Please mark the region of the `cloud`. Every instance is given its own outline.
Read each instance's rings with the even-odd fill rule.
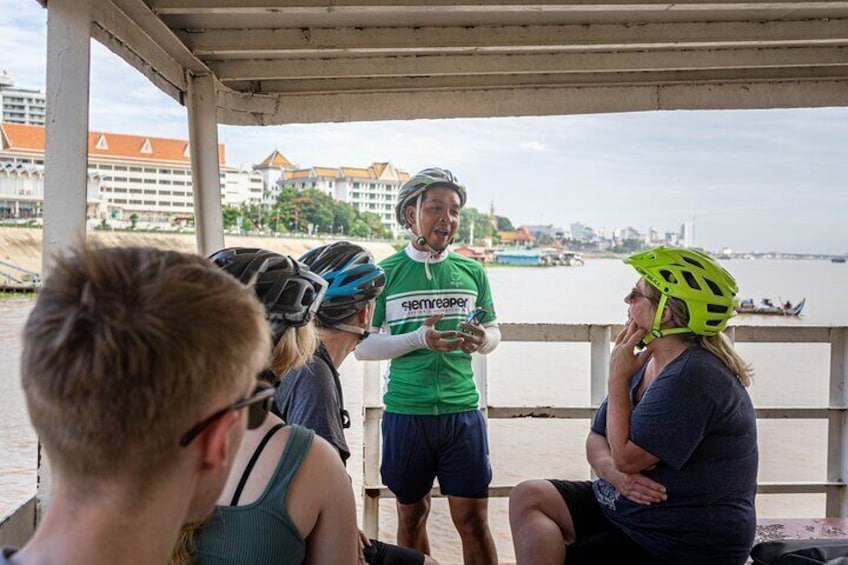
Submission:
[[[552,151],[549,147],[542,143],[537,141],[520,142],[518,147],[526,151],[541,152],[550,152]]]

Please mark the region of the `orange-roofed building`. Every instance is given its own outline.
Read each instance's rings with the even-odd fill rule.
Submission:
[[[483,263],[492,260],[485,247],[473,246],[461,246],[454,249],[455,252],[466,257],[477,261]]]
[[[394,208],[400,187],[409,177],[409,173],[397,169],[389,162],[376,162],[365,168],[342,166],[337,167],[319,166],[304,168],[290,167],[286,170],[282,168],[279,182],[267,183],[266,202],[270,204],[275,202],[281,190],[287,187],[301,190],[316,189],[339,201],[349,203],[360,212],[370,212],[378,215],[386,228],[396,235],[401,232],[394,216]],[[253,168],[261,167],[264,172],[272,169],[263,163]]]
[[[192,217],[194,210],[189,142],[184,140],[101,132],[88,132],[88,154],[89,176],[99,178],[99,197],[104,204],[96,221],[105,220],[119,226],[128,223],[130,216],[134,216],[139,224],[146,227],[167,226],[177,218]],[[0,163],[43,169],[46,140],[44,128],[40,126],[5,123],[0,123]],[[260,202],[264,191],[262,177],[258,172],[242,171],[225,165],[225,152],[223,143],[218,146],[218,156],[221,167],[221,197],[224,204],[235,205],[251,201]],[[0,201],[5,194],[0,191]]]
[[[499,231],[498,234],[501,244],[511,246],[526,246],[530,245],[534,242],[534,238],[531,232],[525,227],[521,227],[515,231]]]

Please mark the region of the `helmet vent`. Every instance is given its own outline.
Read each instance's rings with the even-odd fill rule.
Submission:
[[[342,280],[341,285],[344,286],[350,285],[350,284],[355,282],[359,277],[359,273],[354,273],[344,277]]]
[[[705,268],[703,264],[695,259],[691,257],[687,256],[682,256],[681,259],[686,262],[694,266],[700,270],[705,270]]]
[[[713,327],[722,325],[727,320],[723,319],[707,319],[709,320],[705,320],[705,325],[709,326],[713,326]]]
[[[666,282],[673,284],[677,284],[677,280],[673,273],[668,270],[664,269],[660,270],[660,274]]]
[[[724,295],[724,294],[719,286],[715,283],[709,279],[704,279],[707,284],[714,295],[721,297],[725,296]]]
[[[687,271],[682,271],[682,274],[689,287],[696,290],[701,290],[701,287],[691,272]]]
[[[713,313],[725,314],[729,311],[728,307],[716,304],[706,304],[706,308],[708,312]]]

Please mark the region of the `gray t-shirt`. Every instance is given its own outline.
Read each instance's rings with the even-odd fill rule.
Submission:
[[[338,372],[322,344],[307,364],[300,368],[291,371],[282,379],[274,399],[284,421],[290,424],[297,424],[312,430],[333,445],[338,451],[344,464],[351,454],[344,435],[344,428],[349,426],[349,417],[344,409],[343,396]]]

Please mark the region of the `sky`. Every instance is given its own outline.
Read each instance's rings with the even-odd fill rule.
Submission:
[[[267,127],[219,126],[219,141],[225,144],[227,165],[249,167],[277,149],[297,166],[368,166],[374,162],[389,162],[410,174],[430,166],[449,168],[467,186],[470,206],[509,218],[515,224],[569,226],[576,221],[608,233],[628,226],[638,230],[677,231],[683,222],[694,221],[694,245],[713,251],[721,250],[798,253],[848,254],[848,108],[739,111],[663,111],[564,116],[301,124]],[[90,103],[90,129],[96,131],[188,139],[186,110],[102,45],[92,40]],[[46,12],[35,0],[0,0],[0,68],[13,76],[18,87],[45,90]]]

